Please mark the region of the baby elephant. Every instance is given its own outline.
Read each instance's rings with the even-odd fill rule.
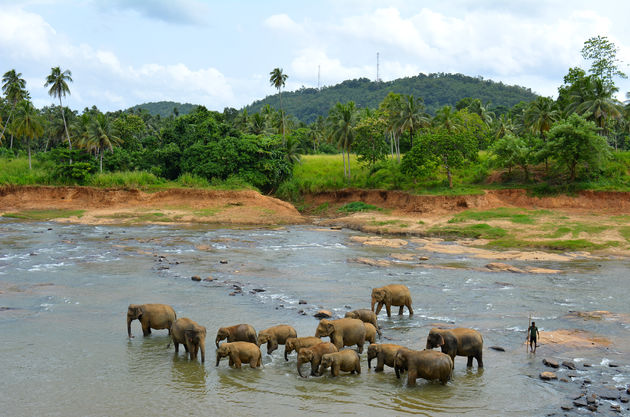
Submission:
[[[455,356],[467,356],[467,367],[473,367],[473,357],[477,360],[478,368],[483,368],[483,360],[482,356],[483,344],[483,336],[477,330],[466,328],[442,329],[436,328],[432,328],[429,333],[426,344],[426,349],[432,349],[436,347],[440,347],[442,352],[450,356],[454,364]]]
[[[375,343],[376,336],[377,330],[371,323],[365,323],[364,321],[364,326],[366,330],[365,341],[371,344]]]
[[[322,343],[322,340],[318,337],[308,336],[310,337],[292,337],[287,339],[285,343],[285,348],[284,357],[287,362],[288,360],[288,354],[293,352],[295,350],[298,354],[301,349],[315,346],[316,345]]]
[[[361,372],[360,361],[358,353],[355,350],[347,349],[339,352],[324,354],[321,360],[321,362],[319,374],[321,375],[325,372],[327,368],[331,367],[331,375],[334,377],[338,376],[340,371],[348,372],[360,374]]]
[[[241,368],[242,363],[249,363],[251,368],[256,368],[261,366],[261,359],[262,355],[259,347],[255,343],[238,341],[236,342],[230,342],[222,344],[216,351],[216,366],[218,367],[220,359],[224,357],[229,357],[229,367]]]
[[[171,333],[171,327],[176,319],[176,314],[174,310],[171,306],[163,304],[143,304],[141,305],[133,304],[128,305],[127,322],[128,337],[132,339],[131,328],[131,322],[137,319],[141,323],[144,337],[150,335],[152,328],[157,330],[166,329]]]
[[[251,325],[247,324],[239,324],[234,326],[226,327],[222,327],[218,329],[215,343],[217,348],[219,347],[219,342],[222,340],[227,339],[227,342],[233,342],[242,341],[257,344],[257,338],[255,329]]]
[[[258,335],[257,344],[260,348],[261,344],[267,343],[267,353],[270,354],[277,349],[279,344],[285,345],[287,339],[292,337],[293,338],[297,337],[297,333],[293,327],[288,325],[277,325],[260,331]]]
[[[317,345],[307,348],[303,348],[298,352],[297,365],[297,369],[300,376],[303,377],[301,370],[302,364],[309,362],[311,363],[311,375],[315,376],[321,361],[322,356],[328,353],[338,352],[337,346],[329,342],[324,342],[320,341]]]
[[[446,384],[451,377],[453,365],[451,358],[447,355],[441,352],[430,350],[417,351],[405,348],[402,348],[397,351],[394,361],[394,366],[397,378],[400,378],[400,371],[408,371],[408,380],[407,385],[412,386],[416,384],[416,378],[422,378],[428,380],[440,380],[441,384]]]
[[[393,368],[395,356],[398,350],[402,348],[402,346],[394,344],[369,344],[367,352],[367,356],[368,368],[371,368],[371,360],[377,358],[377,364],[375,370],[377,372],[382,372],[384,369],[384,365],[386,365]]]
[[[197,324],[197,323],[188,318],[181,318],[176,320],[171,329],[171,337],[175,347],[175,352],[178,353],[180,343],[184,345],[186,351],[189,355],[191,360],[196,360],[198,351],[201,351],[201,363],[205,362],[205,346],[206,328]]]
[[[377,316],[372,310],[368,309],[358,309],[352,311],[346,312],[345,317],[348,318],[352,318],[361,320],[366,323],[371,323],[375,328],[380,338],[382,334],[377,322]]]

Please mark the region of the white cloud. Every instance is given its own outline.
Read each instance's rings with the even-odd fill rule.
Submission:
[[[200,25],[207,23],[211,13],[208,5],[200,1],[194,0],[93,0],[101,9],[116,10],[130,10],[148,18],[159,20],[167,23]]]
[[[56,36],[55,30],[48,24],[44,20],[41,16],[17,8],[0,5],[0,56],[16,59],[27,59],[31,60],[48,59],[52,54],[53,49],[50,39]]]
[[[271,16],[264,21],[265,26],[274,30],[278,30],[289,33],[296,34],[303,34],[303,28],[289,17],[287,14],[278,14]]]

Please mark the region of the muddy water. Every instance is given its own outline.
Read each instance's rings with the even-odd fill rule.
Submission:
[[[402,249],[369,248],[351,241],[352,231],[322,231],[303,226],[279,230],[146,227],[106,227],[1,221],[0,230],[0,414],[14,416],[53,415],[65,416],[210,415],[255,416],[271,409],[277,415],[407,415],[540,415],[558,411],[581,391],[585,378],[594,386],[609,385],[623,387],[630,383],[629,326],[621,320],[585,320],[566,317],[570,310],[628,313],[628,260],[589,260],[535,265],[567,271],[559,276],[484,272],[465,270],[488,262],[462,256],[429,254],[431,263],[463,267],[455,270],[420,269],[405,261],[383,269],[347,261],[355,257],[387,258],[391,252],[425,254],[413,245]],[[292,324],[301,336],[313,335],[317,324],[311,313],[325,307],[341,317],[348,308],[368,308],[371,287],[400,282],[411,288],[416,315],[380,319],[386,342],[423,349],[427,332],[436,323],[478,328],[485,335],[484,370],[466,370],[464,357],[456,359],[454,379],[445,386],[420,380],[417,387],[408,387],[388,368],[381,374],[369,371],[363,354],[361,376],[299,378],[295,366],[295,353],[285,363],[282,347],[271,355],[263,354],[264,369],[229,369],[225,358],[217,369],[214,365],[214,336],[218,327],[245,322],[259,330],[280,323]],[[133,339],[127,339],[125,317],[128,303],[170,303],[180,317],[190,317],[208,328],[207,362],[203,365],[175,355],[165,331],[155,331],[151,337],[143,337],[138,321],[132,324]],[[541,330],[581,328],[610,339],[614,344],[604,349],[567,349],[542,345],[536,355],[526,354],[523,342],[530,312]],[[557,370],[570,382],[544,382],[538,378],[544,357],[577,361],[577,371]],[[214,282],[192,282],[192,275],[215,278]],[[236,285],[242,288],[242,294],[229,296]],[[505,348],[503,353],[486,348],[495,345]]]

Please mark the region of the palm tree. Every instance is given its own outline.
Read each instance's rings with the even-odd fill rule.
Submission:
[[[270,72],[270,78],[269,80],[271,85],[278,89],[280,100],[280,106],[282,114],[284,114],[282,100],[281,90],[285,85],[288,75],[284,74],[282,68],[276,68]],[[282,119],[282,128],[283,144],[285,141],[285,135],[284,116]]]
[[[397,121],[402,105],[402,99],[401,95],[391,92],[383,99],[378,109],[383,113],[387,125],[386,132],[390,138],[390,148],[392,156],[396,155],[397,162],[400,162],[400,154],[399,133]]]
[[[495,121],[495,139],[499,139],[509,134],[514,134],[517,130],[512,118],[507,115],[503,114]]]
[[[468,108],[470,112],[478,114],[483,122],[489,127],[495,117],[494,113],[488,110],[488,103],[484,106],[480,99],[474,99],[467,108]]]
[[[590,97],[588,97],[575,108],[575,112],[588,119],[593,120],[600,129],[600,135],[606,135],[606,124],[609,119],[617,119],[621,117],[621,103],[614,99],[613,94],[618,90],[613,86],[609,85],[599,78],[595,78],[591,84],[592,88]]]
[[[97,113],[94,117],[90,126],[88,139],[86,143],[87,147],[93,149],[98,153],[99,157],[100,172],[102,173],[103,158],[104,152],[108,149],[112,152],[114,146],[122,143],[122,139],[117,135],[112,126],[108,117],[102,113]]]
[[[524,120],[526,127],[528,127],[532,133],[541,137],[544,139],[546,133],[550,130],[552,125],[561,118],[561,114],[555,107],[555,103],[551,98],[545,97],[539,97],[529,105],[525,111]]]
[[[18,110],[14,122],[14,132],[16,136],[24,138],[27,144],[28,150],[29,166],[29,170],[32,169],[31,162],[31,140],[41,136],[44,131],[43,123],[37,111],[30,101],[22,101],[18,107]]]
[[[410,145],[413,149],[413,135],[414,131],[422,127],[429,125],[429,119],[424,112],[424,106],[421,99],[414,99],[413,95],[407,95],[405,96],[395,120],[399,132],[409,131]]]
[[[350,148],[354,138],[354,130],[357,120],[357,112],[354,101],[344,104],[337,102],[335,106],[331,109],[328,118],[328,122],[330,134],[330,139],[336,143],[342,150],[342,157],[344,165],[344,176],[350,178]],[[346,167],[345,152],[348,156],[347,171]]]
[[[22,77],[21,79],[22,74],[15,71],[15,69],[13,69],[4,73],[2,80],[2,89],[6,96],[7,102],[12,106],[9,114],[0,134],[0,141],[4,136],[5,130],[9,123],[12,115],[18,102],[26,98],[27,97],[27,93],[25,89],[26,82]],[[12,148],[12,139],[13,135],[12,134],[10,148]]]
[[[450,106],[446,105],[440,109],[436,111],[436,115],[433,119],[433,123],[436,127],[444,129],[450,133],[458,132],[461,128],[459,121],[455,118],[456,112],[451,111],[454,109]]]
[[[51,74],[47,76],[44,87],[52,86],[51,87],[48,92],[51,97],[59,97],[59,104],[63,120],[65,130],[70,150],[72,150],[72,145],[63,109],[62,98],[70,94],[70,90],[68,86],[67,82],[72,82],[71,74],[70,70],[61,71],[60,67],[53,67],[51,70]]]

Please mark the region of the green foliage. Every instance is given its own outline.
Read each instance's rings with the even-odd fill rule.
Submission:
[[[186,115],[192,112],[199,106],[188,103],[181,103],[170,101],[160,101],[158,102],[150,102],[141,104],[131,107],[126,110],[132,113],[136,112],[145,111],[149,114],[154,116],[158,115],[164,118],[175,115],[173,109],[177,108],[179,116]]]
[[[548,141],[544,149],[545,154],[555,159],[562,165],[564,165],[569,173],[569,181],[575,181],[578,166],[581,165],[590,170],[592,174],[597,174],[599,170],[610,156],[610,149],[605,139],[597,134],[597,127],[592,123],[573,113],[566,121],[559,122],[554,125],[549,132]]]
[[[358,123],[355,130],[355,139],[352,148],[357,155],[357,159],[359,163],[366,164],[372,167],[378,162],[386,159],[388,152],[388,145],[385,139],[386,124],[384,119],[376,115],[365,115]]]
[[[529,102],[535,99],[536,95],[529,89],[517,86],[511,86],[478,77],[474,78],[460,74],[435,73],[426,75],[422,74],[386,82],[374,82],[364,78],[348,80],[334,86],[324,87],[319,90],[314,88],[303,88],[292,92],[282,91],[283,108],[286,112],[296,117],[302,122],[310,123],[316,120],[318,116],[326,116],[330,108],[338,102],[354,101],[358,107],[376,109],[386,96],[391,92],[422,97],[428,113],[434,114],[436,110],[446,104],[454,105],[463,97],[474,97],[485,103],[491,102],[496,106],[504,106],[511,107],[520,101]],[[254,102],[245,108],[249,113],[259,112],[264,106],[269,105],[275,108],[280,108],[280,95],[276,94]]]
[[[590,38],[584,42],[584,46],[581,52],[584,59],[593,61],[590,69],[590,73],[603,80],[609,85],[613,85],[613,77],[627,78],[626,74],[619,69],[620,62],[616,56],[618,49],[614,43],[608,40],[607,36],[597,36]]]
[[[467,210],[457,214],[447,222],[454,223],[469,221],[507,220],[509,220],[514,223],[525,224],[535,224],[535,215],[549,214],[550,212],[543,210],[538,210],[536,211],[513,208],[496,208],[498,209],[480,211],[474,210]]]
[[[437,236],[452,238],[477,238],[496,239],[501,238],[507,235],[507,233],[505,229],[498,227],[493,227],[484,223],[462,226],[436,227],[429,229],[427,233]]]
[[[194,188],[209,188],[210,184],[207,179],[199,176],[188,173],[184,173],[178,177],[176,183],[181,186],[185,187]]]
[[[366,211],[382,210],[382,209],[370,204],[365,203],[361,201],[356,201],[347,204],[337,209],[337,211],[345,213],[363,212]]]
[[[49,210],[30,210],[19,212],[9,213],[5,213],[2,217],[27,220],[46,221],[58,218],[66,218],[74,216],[78,217],[82,217],[85,210],[72,210],[54,209]]]
[[[158,177],[151,173],[144,171],[132,171],[130,172],[121,172],[101,173],[93,175],[90,179],[88,185],[97,187],[114,188],[143,188],[163,184],[167,181]]]

